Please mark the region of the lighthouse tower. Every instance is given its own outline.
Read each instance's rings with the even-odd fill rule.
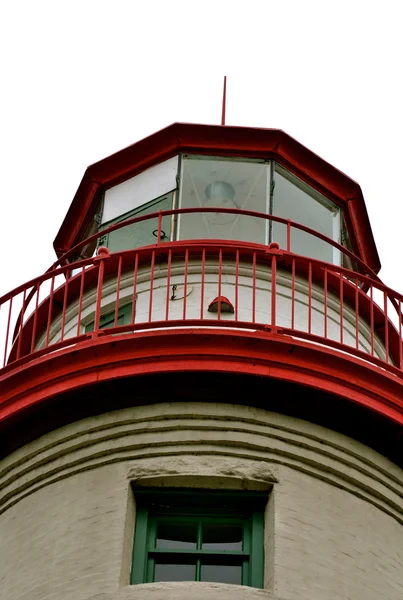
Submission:
[[[2,600],[373,600],[400,600],[403,596],[403,296],[384,285],[377,275],[380,264],[360,186],[280,130],[177,123],[87,168],[55,240],[56,262],[47,272],[0,297],[0,595]]]

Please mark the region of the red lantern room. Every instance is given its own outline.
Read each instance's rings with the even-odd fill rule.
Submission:
[[[100,583],[83,584],[79,598],[98,598],[105,587],[108,599],[139,598],[175,596],[180,588],[189,597],[244,597],[244,585],[286,598],[319,598],[315,585],[336,586],[335,564],[318,571],[322,556],[338,556],[344,566],[339,536],[352,530],[336,515],[338,543],[329,541],[327,524],[318,526],[327,542],[312,549],[297,527],[296,542],[282,533],[289,521],[281,511],[293,494],[281,495],[288,477],[282,469],[295,470],[296,513],[304,501],[304,476],[343,491],[342,496],[363,504],[351,509],[359,522],[367,502],[391,521],[390,535],[398,537],[403,519],[401,501],[403,400],[402,295],[385,286],[377,275],[380,263],[360,186],[281,130],[176,123],[87,168],[54,242],[57,260],[48,271],[0,298],[0,425],[4,481],[3,510],[22,511],[26,497],[36,501],[39,522],[46,518],[47,497],[64,533],[76,528],[78,540],[98,537],[80,529],[70,505],[60,512],[51,493],[83,460],[82,485],[73,502],[94,503],[88,474],[105,472],[95,485],[107,531],[121,531],[110,542],[112,556],[98,558],[89,540],[89,554],[77,561],[101,572]],[[345,599],[353,596],[358,572],[371,572],[369,558],[345,576]],[[118,486],[108,490],[107,464],[129,469]],[[68,565],[62,577],[63,598],[73,598],[73,567]],[[113,495],[121,508],[112,528],[105,498]],[[59,560],[57,542],[45,526],[46,547]],[[294,556],[295,570],[286,577],[280,556]],[[386,575],[373,589],[379,595],[389,586]],[[374,545],[370,532],[364,549],[355,541],[358,555]],[[19,596],[10,591],[7,600],[22,597],[25,583],[16,584]],[[34,562],[49,576],[40,551]],[[113,429],[105,445],[94,439]],[[28,563],[35,548],[20,550]],[[326,490],[310,487],[317,501]],[[401,573],[393,589],[403,588]],[[316,530],[312,520],[306,531]],[[319,512],[327,506],[314,504]]]

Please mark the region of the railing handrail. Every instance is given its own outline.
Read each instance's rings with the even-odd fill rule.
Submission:
[[[239,209],[215,207],[198,207],[194,208],[187,208],[171,209],[163,211],[159,211],[131,218],[114,224],[105,229],[100,230],[91,236],[82,240],[66,252],[56,261],[51,265],[50,270],[64,263],[70,256],[75,254],[82,248],[101,237],[119,229],[144,221],[158,218],[158,234],[155,245],[161,245],[161,225],[163,217],[184,214],[213,213],[224,213],[259,218],[264,220],[277,222],[287,226],[287,246],[285,249],[290,252],[290,237],[288,234],[289,228],[297,229],[302,231],[325,242],[347,256],[358,265],[362,268],[362,273],[371,275],[374,280],[381,281],[378,275],[354,253],[342,245],[321,233],[300,223],[279,216],[243,209]]]
[[[373,352],[367,359],[378,365],[382,362],[390,372],[403,374],[402,338],[403,324],[403,295],[388,287],[375,275],[359,272],[349,268],[293,253],[289,250],[280,249],[276,243],[268,245],[232,240],[186,239],[177,241],[161,242],[162,220],[165,216],[188,213],[207,212],[224,212],[275,220],[286,225],[289,231],[293,227],[312,234],[348,254],[356,261],[360,259],[339,244],[319,233],[299,224],[294,224],[290,220],[249,211],[230,209],[202,208],[204,209],[173,209],[166,211],[161,211],[119,223],[97,233],[73,248],[56,262],[48,271],[15,288],[0,298],[0,310],[9,302],[10,312],[14,298],[23,296],[21,309],[13,336],[8,325],[6,342],[0,352],[4,352],[4,361],[9,352],[8,343],[14,344],[10,366],[22,358],[26,360],[37,352],[34,341],[38,332],[36,320],[38,316],[38,328],[42,318],[39,313],[43,308],[42,304],[51,304],[56,301],[58,308],[49,309],[49,316],[61,311],[64,321],[73,290],[79,287],[71,281],[81,279],[80,299],[87,290],[84,285],[84,275],[93,288],[93,282],[102,270],[102,282],[104,275],[104,262],[106,258],[112,259],[109,268],[105,270],[105,277],[116,273],[119,281],[122,268],[149,260],[153,266],[157,256],[186,256],[186,261],[193,255],[210,252],[220,257],[220,270],[222,266],[223,254],[242,256],[242,260],[253,257],[254,286],[256,283],[256,261],[267,260],[274,270],[283,260],[285,266],[292,264],[294,270],[297,265],[309,283],[312,300],[312,284],[324,274],[325,278],[332,278],[332,285],[340,286],[340,304],[345,293],[356,293],[356,331],[358,331],[359,306],[371,305],[371,335],[377,337],[378,326],[384,330],[386,353],[386,360],[374,356]],[[133,223],[158,218],[158,238],[156,244],[121,251],[110,254],[107,250],[95,256],[78,260],[72,263],[66,263],[66,257],[77,251],[77,248],[109,232]],[[20,351],[22,332],[31,319],[31,351],[24,343]],[[388,307],[389,302],[397,314],[399,323],[397,332],[390,318],[392,313]],[[39,302],[39,290],[45,290],[51,284],[52,295]],[[99,323],[102,289],[101,285],[101,296],[97,291],[97,304],[95,321]],[[337,346],[352,354],[361,354],[357,347],[352,353],[351,346],[339,342]],[[139,330],[154,325],[154,321],[150,317],[148,322],[136,322],[136,326]],[[396,353],[396,347],[399,358],[397,367],[389,363],[389,357]],[[380,305],[375,302],[372,295],[374,290],[382,294]],[[324,333],[323,337],[315,336],[325,344],[335,345]],[[78,334],[70,340],[73,344],[89,337]],[[50,351],[61,344],[46,341],[46,348]],[[307,334],[297,329],[296,336],[307,338]],[[65,276],[65,282],[60,285],[56,280],[59,276]],[[77,278],[70,277],[73,269],[78,269]],[[263,323],[258,323],[253,316],[253,326],[261,327]],[[364,289],[370,289],[372,296],[365,296]],[[36,307],[32,310],[31,300],[35,297]],[[368,299],[362,303],[358,300],[358,296]],[[188,326],[184,316],[183,325]],[[55,282],[60,287],[53,288]],[[57,264],[64,261],[64,265]],[[45,353],[42,349],[40,355]]]
[[[33,288],[38,284],[64,273],[94,264],[100,260],[98,255],[96,255],[63,265],[57,265],[68,253],[66,253],[45,272],[18,286],[0,297],[0,306],[25,290]],[[382,281],[377,275],[375,280],[372,276],[364,273],[357,272],[351,269],[316,259],[296,254],[280,248],[281,252],[291,256],[300,257],[334,270],[336,272],[342,274],[348,279],[359,278],[368,285],[375,285],[379,291],[387,293],[389,298],[403,302],[403,295],[385,284]],[[182,247],[184,244],[198,247],[201,246],[237,246],[236,240],[228,240],[222,241],[213,239],[209,240],[203,239],[190,239],[151,245],[119,251],[114,253],[115,255],[122,254],[135,253],[142,250],[149,249]],[[266,245],[249,242],[241,242],[242,249],[248,249],[257,251],[267,249]],[[154,219],[159,213],[153,213]],[[105,234],[107,230],[103,230],[101,234]],[[73,252],[75,246],[69,252]],[[326,242],[326,236],[321,236],[323,237]]]

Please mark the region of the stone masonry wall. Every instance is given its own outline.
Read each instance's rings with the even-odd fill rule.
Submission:
[[[131,408],[74,423],[45,436],[14,453],[2,462],[0,473],[0,600],[201,600],[205,598],[228,600],[246,599],[319,600],[401,600],[403,594],[403,474],[400,469],[375,452],[348,438],[309,423],[253,408],[222,404],[179,403]],[[164,583],[129,586],[135,515],[135,489],[139,485],[226,489],[266,490],[268,501],[265,517],[265,590],[207,583]]]

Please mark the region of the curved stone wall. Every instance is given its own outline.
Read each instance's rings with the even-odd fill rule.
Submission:
[[[0,539],[4,554],[0,567],[2,600],[144,600],[173,600],[189,598],[314,600],[338,600],[342,598],[400,600],[403,594],[403,471],[375,452],[349,438],[303,421],[251,407],[190,402],[133,407],[74,423],[48,434],[10,455],[0,465]],[[137,486],[170,486],[182,488],[245,489],[266,491],[268,499],[265,515],[265,590],[215,584],[180,583],[129,585],[135,516],[135,495]]]

